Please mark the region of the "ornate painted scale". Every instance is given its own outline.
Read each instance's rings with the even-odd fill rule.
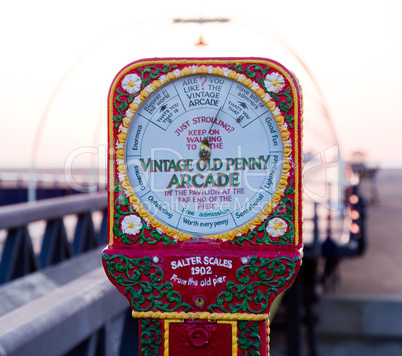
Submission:
[[[110,88],[108,103],[109,160],[108,171],[109,244],[103,252],[103,262],[107,276],[131,304],[133,317],[140,318],[141,355],[161,354],[226,355],[242,355],[257,350],[261,356],[269,353],[269,309],[275,297],[292,283],[300,267],[302,254],[302,148],[302,96],[298,82],[294,75],[282,65],[272,60],[261,58],[157,58],[136,61],[123,68],[116,76]]]

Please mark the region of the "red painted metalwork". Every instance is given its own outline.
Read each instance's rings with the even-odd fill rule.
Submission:
[[[302,250],[301,181],[302,157],[302,98],[298,82],[292,73],[275,61],[261,58],[210,58],[182,59],[167,58],[142,60],[132,63],[121,70],[113,81],[109,95],[109,241],[103,255],[103,263],[109,279],[130,302],[134,317],[141,318],[141,354],[151,354],[157,350],[166,354],[241,355],[253,351],[266,355],[269,349],[267,319],[274,298],[292,283],[300,267]]]
[[[231,355],[232,351],[232,325],[228,324],[206,323],[201,323],[197,321],[193,321],[190,323],[171,323],[169,326],[170,330],[169,347],[171,354],[190,354],[195,356],[216,355]]]

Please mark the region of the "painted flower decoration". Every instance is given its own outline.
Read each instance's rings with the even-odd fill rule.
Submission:
[[[274,116],[278,115],[282,114],[281,113],[278,107],[275,107],[275,108],[272,113],[273,113]]]
[[[175,69],[173,72],[173,74],[177,75],[175,76],[180,76],[181,75],[181,71],[179,69]]]
[[[232,70],[226,67],[224,67],[223,70],[224,71],[223,75],[226,77],[228,77],[228,76],[231,71]]]
[[[140,218],[138,216],[134,215],[126,215],[122,221],[121,226],[123,232],[130,235],[136,235],[140,231],[142,227],[142,223]]]
[[[266,228],[267,233],[271,236],[273,237],[277,237],[282,236],[286,233],[288,226],[286,222],[283,219],[279,218],[274,218],[269,221],[269,222]]]
[[[122,81],[122,86],[124,90],[130,94],[133,94],[139,91],[141,87],[141,78],[136,74],[127,74]]]
[[[271,92],[278,93],[283,89],[285,85],[285,81],[283,77],[283,76],[276,72],[267,75],[264,82],[266,89]]]

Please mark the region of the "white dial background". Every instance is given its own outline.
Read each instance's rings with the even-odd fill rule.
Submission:
[[[283,145],[280,133],[273,115],[261,99],[251,90],[236,81],[223,77],[211,75],[195,75],[178,79],[163,86],[149,96],[136,113],[127,137],[125,158],[130,182],[137,196],[148,211],[161,222],[176,229],[195,235],[213,235],[237,228],[255,218],[270,200],[275,191],[281,176],[283,153]],[[208,162],[199,159],[201,140],[207,135],[211,148],[211,156]],[[219,114],[215,123],[211,125],[221,107]]]

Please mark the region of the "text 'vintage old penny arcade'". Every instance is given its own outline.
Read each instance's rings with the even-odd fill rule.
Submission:
[[[261,356],[269,353],[269,311],[274,298],[292,283],[300,267],[302,255],[301,177],[302,173],[302,95],[297,79],[289,70],[273,60],[261,58],[157,58],[136,61],[123,68],[113,80],[108,99],[109,164],[108,169],[108,245],[103,252],[103,264],[109,279],[130,302],[133,317],[140,318],[140,354],[187,355],[244,355],[256,349]]]

